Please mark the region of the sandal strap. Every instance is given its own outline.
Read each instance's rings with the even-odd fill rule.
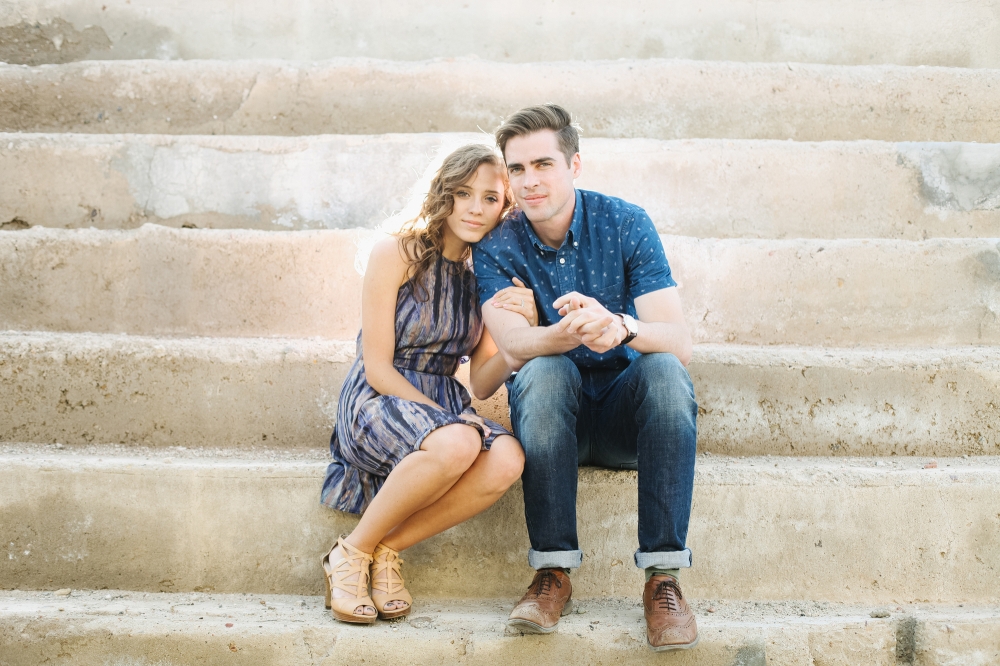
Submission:
[[[331,586],[353,595],[358,599],[368,598],[368,587],[370,576],[369,572],[373,557],[351,546],[341,536],[337,544],[344,556],[331,565],[331,570],[328,574],[331,581]],[[352,582],[345,580],[354,574],[358,574],[357,580]]]
[[[373,563],[371,571],[371,583],[373,591],[376,590],[383,594],[395,594],[405,589],[405,585],[401,574],[400,565],[404,563],[398,552],[380,543],[373,554]]]

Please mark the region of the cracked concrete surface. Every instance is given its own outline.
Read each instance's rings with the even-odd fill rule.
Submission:
[[[1000,211],[1000,144],[899,144],[900,159],[919,170],[922,193],[930,205],[946,210],[967,211]],[[1000,237],[1000,226],[993,226],[993,236]]]
[[[492,142],[488,134],[411,134],[278,137],[133,135],[123,136],[0,133],[0,219],[57,228],[135,228],[148,221],[175,227],[289,229],[393,227],[414,215],[442,158],[455,147],[470,142]],[[913,240],[942,237],[987,237],[1000,235],[1000,152],[995,146],[979,144],[895,144],[880,142],[820,142],[617,139],[584,139],[581,148],[585,168],[577,187],[605,192],[645,207],[660,232],[684,236],[730,238],[889,238]],[[928,199],[928,182],[937,184]]]
[[[319,507],[318,498],[326,461],[284,460],[281,451],[245,451],[238,457],[219,457],[178,450],[149,451],[139,455],[113,450],[73,451],[22,447],[0,454],[0,512],[5,533],[0,587],[85,588],[117,587],[145,591],[193,591],[318,594],[323,590],[318,558],[336,535],[351,528],[357,518]],[[1000,564],[1000,472],[995,458],[940,459],[936,469],[925,469],[927,458],[884,459],[759,457],[740,459],[700,455],[697,466],[690,544],[698,565],[684,574],[685,584],[700,597],[752,600],[834,601],[860,603],[993,603],[1000,593],[994,571]],[[408,550],[406,560],[415,596],[441,598],[469,596],[517,598],[530,574],[521,494],[517,485],[493,507],[472,520]],[[637,596],[642,577],[631,563],[636,529],[636,473],[581,469],[578,515],[585,564],[574,574],[574,592],[580,599]]]
[[[547,637],[525,636],[507,631],[503,621],[514,599],[450,600],[420,600],[409,619],[356,628],[333,622],[317,598],[286,595],[158,594],[112,590],[90,592],[74,590],[68,598],[45,592],[0,592],[0,645],[14,666],[33,665],[44,659],[83,666],[147,666],[188,663],[270,664],[274,666],[329,665],[350,661],[384,662],[406,653],[408,663],[434,665],[442,663],[494,664],[498,663],[663,664],[665,658],[645,648],[640,607],[633,598],[580,602],[577,610],[561,620],[559,631]],[[997,657],[998,616],[994,607],[969,605],[900,605],[885,609],[888,617],[873,619],[871,606],[856,604],[769,602],[737,602],[695,598],[692,602],[702,634],[698,650],[670,655],[669,663],[685,666],[756,666],[748,657],[764,659],[771,666],[894,666],[899,627],[912,624],[916,656],[923,662],[959,666],[958,658],[977,655],[980,660],[962,664],[988,664]]]
[[[448,132],[474,132],[493,129],[505,115],[541,99],[554,99],[572,110],[586,137],[669,139],[699,138],[746,139],[933,141],[1000,142],[1000,125],[994,121],[1000,103],[1000,69],[878,66],[839,67],[822,65],[655,60],[585,61],[516,64],[465,59],[408,62],[346,58],[320,62],[256,61],[95,61],[36,68],[0,65],[0,130],[23,132],[295,135]]]
[[[342,379],[354,356],[354,342],[298,339],[148,338],[136,336],[36,333],[0,334],[0,441],[50,442],[77,445],[118,443],[129,446],[226,448],[235,451],[254,445],[320,452],[326,451]],[[1000,451],[1000,355],[992,348],[885,350],[697,345],[690,369],[699,405],[699,450],[728,455],[928,456],[995,455]],[[505,391],[474,405],[481,414],[509,425]],[[467,384],[467,365],[458,375]]]
[[[8,0],[0,16],[0,25],[10,26],[61,21],[77,26],[94,26],[107,35],[113,48],[95,49],[85,55],[90,58],[143,58],[228,59],[274,57],[313,60],[352,55],[399,60],[476,56],[485,59],[516,62],[573,59],[660,58],[769,62],[815,62],[844,65],[892,64],[1000,68],[1000,10],[991,2],[952,3],[936,0],[915,5],[897,0],[875,4],[854,0],[839,3],[836,11],[779,0],[729,1],[697,6],[678,1],[629,0],[622,4],[578,3],[572,7],[515,0],[501,7],[451,0],[430,5],[412,0],[399,0],[384,6],[359,0],[304,4],[289,12],[271,3],[247,0],[231,7],[190,0],[135,0],[98,4],[77,0]],[[7,56],[20,63],[30,59],[57,62],[58,49],[11,49]]]
[[[377,234],[360,230],[279,232],[170,229],[150,224],[131,231],[33,229],[0,235],[0,276],[10,287],[0,292],[0,327],[18,330],[124,333],[142,335],[354,338],[360,324],[360,276],[354,260]],[[885,240],[777,240],[699,239],[664,235],[662,239],[683,299],[685,315],[697,343],[840,346],[900,345],[911,347],[942,345],[985,345],[1000,343],[1000,284],[995,269],[1000,263],[996,242],[982,239],[939,239],[920,242]]]

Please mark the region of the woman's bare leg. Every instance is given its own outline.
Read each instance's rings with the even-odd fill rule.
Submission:
[[[514,437],[505,435],[496,438],[489,452],[481,452],[475,461],[454,485],[437,500],[414,513],[383,536],[382,542],[395,550],[403,550],[470,518],[493,505],[521,475],[524,462],[524,453],[519,443]]]
[[[371,553],[390,529],[407,519],[421,508],[441,498],[475,462],[481,449],[480,434],[472,427],[461,423],[439,428],[428,435],[418,450],[405,456],[389,475],[355,528],[345,540],[352,546],[366,553]],[[354,613],[361,615],[373,615],[375,611],[373,607],[359,606]],[[340,597],[351,596],[335,587],[334,595]]]

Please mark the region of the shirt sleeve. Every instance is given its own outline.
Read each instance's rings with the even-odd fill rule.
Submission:
[[[489,300],[500,290],[511,284],[511,277],[505,269],[494,244],[488,238],[473,246],[473,265],[476,278],[479,301],[481,306]]]
[[[630,294],[632,299],[662,289],[676,286],[658,233],[650,218],[642,208],[636,208],[630,224],[624,225],[622,243],[625,256],[626,277]]]

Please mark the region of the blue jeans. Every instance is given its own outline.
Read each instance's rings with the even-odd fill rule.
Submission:
[[[577,537],[576,502],[579,465],[638,470],[638,548],[634,557],[637,567],[681,568],[691,566],[691,551],[685,546],[692,499],[696,443],[697,406],[690,376],[673,354],[657,353],[640,355],[624,370],[582,370],[564,356],[539,357],[525,364],[508,386],[513,430],[523,446],[526,461],[522,478],[527,526],[530,540],[529,563],[535,569],[554,567],[577,568],[583,560]]]

